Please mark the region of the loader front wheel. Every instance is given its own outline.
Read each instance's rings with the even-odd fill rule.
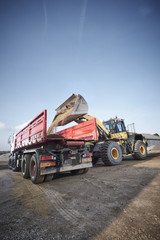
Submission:
[[[115,165],[119,165],[121,163],[122,159],[122,152],[121,148],[116,142],[112,141],[109,141],[105,142],[102,146],[100,152],[101,150],[101,158],[105,165],[113,166]]]
[[[35,183],[35,184],[44,182],[44,176],[41,176],[40,173],[39,165],[36,154],[33,154],[30,161],[30,169],[29,167],[30,173],[30,177],[32,182]]]
[[[133,156],[134,159],[138,160],[142,160],[146,159],[147,155],[147,149],[146,145],[143,141],[139,140],[137,140],[135,144],[134,152],[132,156]]]

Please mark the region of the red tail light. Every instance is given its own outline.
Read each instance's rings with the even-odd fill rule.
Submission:
[[[50,156],[41,156],[40,159],[41,161],[48,160],[53,160],[54,159],[52,155]]]
[[[91,153],[87,153],[82,156],[84,157],[92,157],[93,154]]]

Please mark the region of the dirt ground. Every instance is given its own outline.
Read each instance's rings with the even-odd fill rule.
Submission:
[[[32,184],[30,180],[23,179],[20,172],[15,173],[8,169],[7,163],[8,154],[0,156],[0,240],[12,239],[21,240],[28,239],[41,240],[46,239],[65,240],[69,239],[76,240],[92,240],[120,239],[118,240],[147,239],[160,239],[160,151],[158,152],[150,153],[146,161],[138,161],[134,160],[130,157],[125,158],[121,165],[112,167],[106,167],[100,162],[86,174],[73,176],[69,173],[64,174],[54,180],[37,185]]]

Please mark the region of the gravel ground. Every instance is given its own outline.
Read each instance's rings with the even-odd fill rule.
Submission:
[[[14,239],[19,240],[31,239],[38,240],[43,239],[48,240],[52,239],[59,240],[65,240],[69,239],[76,240],[88,240],[92,239],[96,240],[117,239],[123,240],[134,239],[160,239],[160,152],[150,152],[146,161],[135,161],[130,157],[126,157],[120,166],[106,167],[100,162],[86,174],[73,176],[69,173],[64,174],[54,180],[37,185],[32,184],[30,180],[23,179],[20,172],[13,172],[7,167],[8,154],[0,156],[0,240]]]

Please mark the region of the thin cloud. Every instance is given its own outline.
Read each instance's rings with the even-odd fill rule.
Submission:
[[[19,131],[25,127],[30,121],[28,121],[21,124],[14,127],[16,128],[13,128],[17,131]]]
[[[46,1],[44,0],[43,3],[44,19],[44,27],[43,36],[44,38],[47,32],[47,28],[48,20],[47,12]]]
[[[149,16],[152,11],[153,10],[149,7],[145,6],[146,7],[141,7],[138,12],[139,12],[140,15],[144,17],[148,16],[148,14]]]
[[[6,127],[6,125],[2,122],[0,122],[0,130],[4,130]]]
[[[16,126],[7,126],[5,123],[1,122],[0,123],[0,130],[5,130],[9,131],[7,130],[17,132],[24,128],[31,120],[30,120],[28,121]]]
[[[84,26],[86,17],[86,13],[87,9],[88,0],[84,0],[82,9],[81,14],[80,20],[79,33],[79,44],[81,42],[83,34]]]

